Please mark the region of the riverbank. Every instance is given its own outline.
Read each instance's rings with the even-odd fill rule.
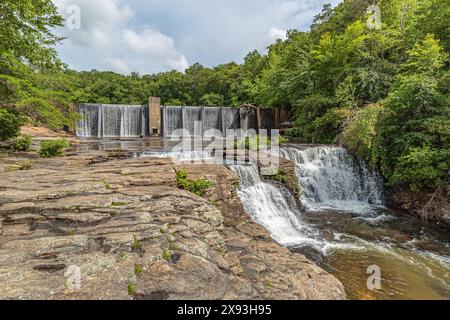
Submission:
[[[267,231],[252,221],[244,211],[235,191],[239,182],[232,171],[221,165],[195,165],[175,166],[170,159],[148,159],[142,158],[116,159],[114,154],[102,151],[92,151],[54,159],[40,159],[28,154],[11,155],[0,159],[0,280],[0,299],[235,299],[345,299],[342,283],[302,255],[291,252],[274,241]],[[203,198],[178,188],[175,172],[181,169],[186,170],[190,179],[205,178],[213,182],[213,188]],[[23,161],[27,161],[27,167],[21,168]]]

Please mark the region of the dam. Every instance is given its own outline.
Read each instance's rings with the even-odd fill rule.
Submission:
[[[150,105],[123,105],[101,104],[77,104],[76,109],[80,117],[76,125],[76,133],[78,137],[95,138],[127,138],[151,136],[161,136],[165,138],[178,137],[191,137],[216,136],[221,135],[225,137],[233,130],[253,130],[257,132],[261,129],[271,130],[279,128],[279,124],[283,121],[287,121],[287,113],[277,109],[267,109],[243,107],[219,107],[197,106],[159,106],[159,100],[151,100]]]

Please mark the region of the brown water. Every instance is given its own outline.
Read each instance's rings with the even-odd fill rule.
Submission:
[[[370,213],[374,218],[367,218],[344,212],[332,211],[304,213],[302,219],[318,230],[330,248],[325,256],[316,254],[306,248],[300,250],[316,260],[322,267],[334,275],[343,283],[349,299],[398,299],[402,300],[411,299],[450,299],[450,232],[440,227],[425,223],[403,212],[398,212],[386,209],[381,209],[376,213]],[[380,267],[381,273],[381,289],[373,291],[368,289],[367,282],[368,277],[367,268],[373,265]]]

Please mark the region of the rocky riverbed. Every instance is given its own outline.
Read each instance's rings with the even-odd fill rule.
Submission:
[[[84,154],[54,159],[41,159],[27,156],[11,156],[0,158],[0,299],[342,299],[346,298],[342,283],[300,254],[294,253],[273,241],[267,231],[252,221],[244,211],[235,191],[239,181],[232,171],[222,165],[176,165],[169,159],[119,158],[106,152],[92,151]],[[203,198],[178,188],[175,172],[181,169],[186,170],[190,179],[206,178],[215,184]]]

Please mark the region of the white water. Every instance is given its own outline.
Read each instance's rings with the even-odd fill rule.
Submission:
[[[379,174],[368,169],[367,165],[352,158],[345,149],[337,147],[322,146],[317,147],[301,149],[294,147],[282,148],[281,153],[283,157],[294,162],[296,166],[296,172],[299,182],[303,194],[301,200],[304,206],[311,211],[316,211],[326,209],[330,209],[341,210],[356,213],[360,213],[369,209],[373,206],[382,206],[384,202],[382,180]]]
[[[299,182],[303,190],[307,190],[301,200],[308,211],[303,213],[297,208],[296,201],[286,189],[277,183],[263,181],[260,176],[256,167],[251,166],[235,165],[230,167],[239,177],[241,182],[238,194],[245,209],[255,222],[266,228],[277,242],[288,247],[297,249],[316,258],[318,253],[324,256],[317,258],[331,268],[344,284],[351,298],[398,298],[403,299],[436,297],[440,298],[450,297],[448,241],[443,238],[429,238],[430,232],[423,229],[418,235],[416,226],[419,222],[405,217],[401,222],[385,208],[379,206],[383,204],[383,191],[380,177],[375,173],[371,173],[365,165],[351,159],[343,149],[325,146],[305,149],[293,147],[282,150],[283,155],[295,161]],[[375,292],[366,291],[366,267],[374,264],[379,265],[383,273],[383,290]],[[146,154],[155,157],[171,157],[176,160],[192,160],[205,158],[209,155],[202,152],[165,152]],[[412,240],[404,242],[413,236]]]
[[[257,170],[254,166],[235,165],[230,168],[240,177],[241,183],[238,194],[247,213],[251,216],[253,220],[267,229],[275,240],[281,244],[287,246],[292,246],[302,244],[306,242],[315,242],[312,238],[312,230],[302,223],[300,213],[292,196],[280,186],[276,186],[270,183],[263,182]]]

